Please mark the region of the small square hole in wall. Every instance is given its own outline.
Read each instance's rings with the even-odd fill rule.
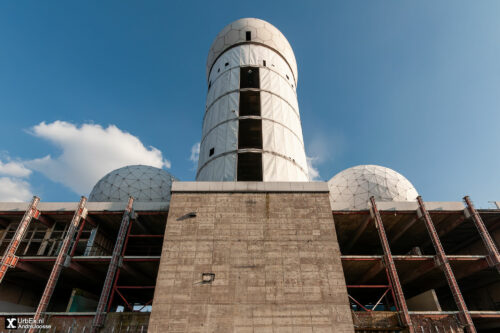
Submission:
[[[229,66],[229,62],[226,62],[225,65],[225,67]]]
[[[202,273],[202,284],[211,284],[215,279],[215,274],[213,273]]]
[[[251,39],[251,31],[246,31],[246,41],[250,41]]]
[[[209,152],[209,156],[212,156],[214,153],[214,148],[211,148]]]

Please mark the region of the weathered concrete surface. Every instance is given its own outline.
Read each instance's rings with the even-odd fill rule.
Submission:
[[[172,196],[149,327],[149,332],[274,332],[354,332],[335,229],[327,193],[179,193],[174,192]],[[211,283],[202,283],[202,273],[215,273],[215,280]],[[196,217],[188,217],[189,212],[196,212]]]

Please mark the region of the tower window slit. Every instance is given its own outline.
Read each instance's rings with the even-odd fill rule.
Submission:
[[[240,91],[239,112],[239,116],[260,116],[261,114],[260,91]]]
[[[249,148],[262,149],[262,119],[239,119],[238,140],[238,148],[241,149]]]
[[[251,31],[246,31],[246,41],[250,41],[251,39]]]
[[[213,155],[214,155],[214,148],[211,148],[209,152],[209,157]]]
[[[259,68],[257,67],[241,67],[240,72],[240,88],[260,88]]]
[[[237,161],[237,181],[263,181],[262,158],[262,153],[239,153]]]

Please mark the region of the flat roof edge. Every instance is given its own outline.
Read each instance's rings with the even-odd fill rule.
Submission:
[[[184,182],[174,181],[172,187],[172,192],[300,192],[329,193],[327,182],[240,182],[242,181],[234,182]]]

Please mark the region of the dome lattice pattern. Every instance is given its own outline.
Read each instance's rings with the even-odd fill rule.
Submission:
[[[211,46],[207,59],[207,78],[211,68],[218,56],[231,46],[237,44],[242,43],[246,41],[246,32],[251,31],[251,41],[263,44],[275,50],[285,58],[288,63],[297,83],[297,66],[295,57],[291,46],[286,38],[278,29],[268,22],[254,18],[242,18],[228,25],[219,33]]]
[[[385,167],[374,165],[360,165],[345,170],[339,173],[329,180],[328,184],[330,191],[330,197],[333,202],[339,202],[348,203],[352,209],[367,209],[370,196],[374,196],[377,201],[415,201],[418,194],[416,190],[413,186],[404,176],[393,170]]]
[[[89,197],[89,201],[100,202],[126,202],[130,196],[134,197],[135,201],[146,202],[169,202],[170,200],[172,182],[175,178],[166,171],[155,167],[140,165],[133,165],[117,169],[109,173],[96,183]]]

